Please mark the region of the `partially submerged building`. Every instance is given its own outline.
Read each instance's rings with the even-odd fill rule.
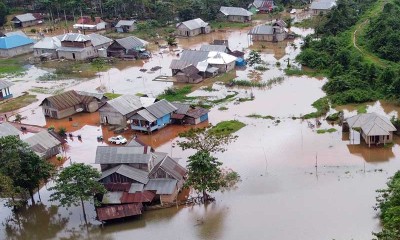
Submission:
[[[199,18],[194,19],[183,22],[181,22],[176,25],[176,34],[179,36],[190,37],[195,36],[201,34],[206,34],[210,32],[211,28],[208,23]]]
[[[146,58],[150,57],[150,53],[146,50],[146,48],[149,43],[146,41],[141,39],[134,36],[131,36],[119,39],[115,39],[111,45],[107,48],[107,55],[111,57],[126,58],[133,58],[137,59],[142,58]]]
[[[396,129],[389,119],[376,113],[366,113],[364,114],[359,114],[355,116],[345,119],[343,126],[343,132],[348,131],[352,129],[360,132],[360,134],[365,141],[368,146],[372,144],[377,144],[375,145],[390,143],[393,141],[393,133]]]
[[[311,14],[314,15],[326,14],[327,13],[335,6],[336,6],[336,0],[315,0],[311,3],[310,8]]]
[[[254,2],[249,4],[248,9],[248,10],[254,14],[259,13],[267,13],[271,12],[275,9],[277,8],[273,1],[269,0],[254,0]]]
[[[278,42],[282,41],[286,39],[288,35],[288,33],[285,28],[286,27],[286,23],[282,20],[276,20],[270,25],[259,25],[255,27],[249,31],[248,35],[250,35],[253,41],[261,41],[274,42]]]
[[[74,115],[75,113],[84,112],[94,112],[98,110],[101,106],[105,104],[104,99],[96,97],[95,94],[92,94],[84,92],[79,92],[72,90],[56,95],[48,97],[43,100],[39,106],[42,106],[43,114],[47,117],[58,119],[60,119]]]
[[[59,154],[63,150],[62,146],[66,141],[57,135],[58,134],[52,131],[44,130],[31,136],[24,140],[37,155],[45,159],[48,159]]]
[[[14,97],[9,88],[15,84],[13,83],[5,80],[1,80],[0,78],[0,101]]]
[[[39,19],[34,15],[31,13],[27,13],[25,14],[17,15],[11,19],[11,21],[14,25],[15,28],[22,28],[36,25],[39,23]]]
[[[227,21],[234,22],[246,22],[251,21],[251,16],[252,18],[253,13],[243,8],[237,7],[229,7],[221,6],[220,11]]]
[[[136,28],[136,21],[134,20],[119,20],[115,27],[117,32],[122,33],[126,33],[134,31]]]
[[[0,37],[0,57],[12,57],[32,52],[32,47],[34,43],[33,39],[28,38],[24,33],[23,35],[18,33],[14,34],[9,33],[4,36]]]
[[[187,104],[180,103],[176,102],[171,103],[178,109],[171,115],[172,123],[186,125],[186,124],[191,125],[195,125],[208,120],[208,116],[209,110],[201,107],[196,106],[192,106],[188,104]]]

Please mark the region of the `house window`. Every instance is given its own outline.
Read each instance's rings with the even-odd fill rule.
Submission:
[[[387,139],[388,141],[390,136],[388,135],[387,135]]]

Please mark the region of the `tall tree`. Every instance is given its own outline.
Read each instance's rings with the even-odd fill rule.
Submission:
[[[40,183],[50,178],[54,171],[54,166],[34,153],[26,143],[14,136],[0,137],[0,173],[12,179],[14,187],[27,190],[31,196],[32,204],[35,204],[34,195],[34,190],[39,187]]]
[[[88,201],[97,194],[101,194],[106,192],[104,186],[96,180],[101,176],[98,170],[88,165],[81,163],[73,163],[73,164],[63,169],[58,175],[55,182],[55,186],[49,189],[53,192],[50,197],[50,201],[59,201],[61,206],[65,206],[69,207],[72,205],[76,206],[81,205],[84,217],[85,223],[87,224],[86,212],[85,210],[84,201]]]
[[[0,2],[0,26],[2,26],[6,23],[7,19],[8,11],[9,13],[7,6],[2,2]]]

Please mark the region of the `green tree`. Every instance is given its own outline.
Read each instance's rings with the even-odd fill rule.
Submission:
[[[167,44],[170,46],[176,45],[177,44],[176,41],[176,37],[174,35],[170,35],[166,37]]]
[[[59,201],[61,206],[65,206],[69,207],[72,205],[76,206],[81,205],[84,217],[85,222],[87,225],[86,211],[85,213],[84,201],[90,200],[94,195],[98,194],[102,194],[106,192],[106,190],[102,184],[96,180],[102,175],[96,169],[88,165],[81,163],[73,163],[73,164],[63,169],[57,176],[54,187],[50,188],[51,191],[55,191],[50,195],[50,201]]]
[[[3,26],[7,21],[7,16],[9,11],[8,10],[7,6],[2,2],[0,2],[0,26]]]
[[[248,58],[247,61],[249,64],[249,66],[252,66],[256,64],[260,64],[262,62],[260,53],[259,53],[256,51],[252,50],[250,53]]]
[[[54,166],[40,157],[35,153],[31,149],[25,142],[14,136],[0,137],[0,173],[12,179],[13,185],[16,189],[24,189],[29,192],[33,204],[35,204],[34,196],[34,190],[39,188],[40,183],[51,177],[54,172]]]

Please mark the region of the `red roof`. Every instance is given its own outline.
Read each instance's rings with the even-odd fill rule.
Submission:
[[[130,203],[132,204],[128,204],[118,205],[112,206],[100,207],[96,209],[98,219],[101,221],[105,221],[115,219],[121,218],[138,215],[142,214],[142,204],[140,203]]]
[[[123,194],[121,198],[120,199],[121,203],[135,203],[150,202],[153,200],[156,194],[154,192],[148,191],[142,191],[144,192],[139,192],[133,193],[123,192]]]
[[[105,186],[103,187],[105,187],[107,191],[121,191],[128,192],[131,186],[131,183],[107,183],[103,185]]]
[[[77,24],[80,24],[95,25],[99,23],[104,21],[99,17],[95,17],[93,22],[93,20],[90,16],[85,16],[81,17],[77,20]]]

